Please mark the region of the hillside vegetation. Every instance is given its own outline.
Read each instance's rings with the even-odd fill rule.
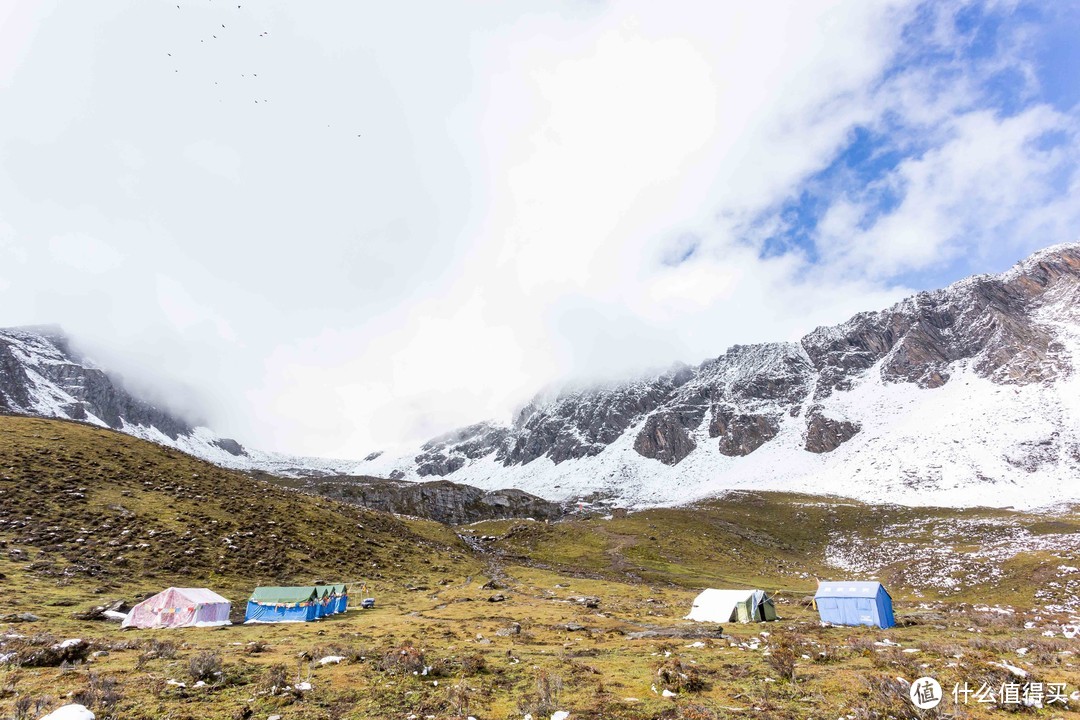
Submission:
[[[657,510],[617,517],[581,516],[559,522],[495,521],[457,528],[369,511],[263,482],[115,432],[59,421],[0,416],[0,718],[37,718],[64,703],[81,702],[103,718],[342,720],[548,717],[560,709],[583,718],[915,718],[903,681],[931,674],[950,692],[954,683],[999,685],[1016,679],[1011,666],[1038,681],[1080,686],[1074,627],[1080,614],[1080,516],[1065,507],[1056,515],[882,507],[817,497],[745,492],[690,508]],[[170,585],[208,586],[231,598],[237,614],[255,584],[310,583],[320,580],[358,582],[378,605],[313,623],[157,631],[121,630],[118,624],[87,619],[86,610],[118,600],[133,601]],[[894,593],[900,626],[889,630],[823,627],[802,600],[821,578],[883,577]],[[701,624],[682,621],[697,591],[704,586],[758,586],[776,592],[781,622],[765,625]],[[922,717],[997,717],[1003,703],[954,706],[951,699]],[[1060,718],[1080,706],[1079,696],[1035,715]]]

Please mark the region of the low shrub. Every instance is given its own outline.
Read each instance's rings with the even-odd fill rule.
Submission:
[[[196,682],[200,681],[210,684],[218,681],[222,675],[222,659],[217,653],[210,651],[202,651],[188,660],[188,671],[189,677]]]
[[[678,658],[672,657],[661,663],[656,670],[657,686],[661,689],[676,693],[691,692],[698,692],[707,688],[707,684],[699,669],[695,666],[684,662]]]

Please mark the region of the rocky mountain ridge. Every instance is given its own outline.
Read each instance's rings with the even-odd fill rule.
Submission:
[[[292,476],[334,474],[346,471],[353,462],[291,456],[246,448],[233,439],[221,437],[209,429],[138,397],[127,389],[122,379],[110,373],[82,354],[56,325],[0,329],[0,412],[14,414],[77,420],[101,427],[106,427],[183,451],[226,468],[245,470],[261,470],[279,475]]]
[[[353,504],[395,513],[423,517],[451,524],[516,517],[552,519],[562,514],[560,506],[519,490],[485,490],[446,481],[415,484],[369,477],[353,477],[344,475],[356,462],[291,456],[252,449],[142,399],[127,389],[123,382],[80,353],[57,326],[0,329],[0,413],[68,419],[112,429],[182,451],[226,468],[267,474],[270,481],[298,487]],[[281,483],[279,478],[292,478],[298,482]]]
[[[996,499],[971,490],[980,486],[1014,490],[1001,496],[1011,504],[1021,504],[1036,471],[1061,477],[1061,496],[1076,497],[1080,466],[1079,409],[1073,401],[1080,349],[1080,244],[1044,249],[1000,275],[974,276],[937,291],[918,293],[885,310],[861,313],[838,326],[818,328],[797,342],[737,346],[695,367],[680,365],[656,376],[539,396],[508,423],[483,422],[434,438],[409,456],[368,460],[354,470],[410,479],[445,477],[483,487],[493,479],[552,498],[595,489],[646,505],[704,497],[729,487],[811,484],[821,491],[900,501],[969,503]],[[942,436],[912,431],[910,414],[963,415],[977,405],[984,414]],[[892,419],[904,426],[903,439],[887,426]],[[900,458],[878,455],[885,446]],[[1011,430],[993,425],[1020,421]],[[932,452],[911,451],[909,442]],[[885,405],[873,399],[892,396]]]

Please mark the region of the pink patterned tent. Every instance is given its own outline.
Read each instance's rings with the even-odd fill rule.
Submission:
[[[206,588],[179,588],[171,587],[139,603],[132,608],[123,622],[123,627],[150,628],[200,627],[229,625],[230,601]]]

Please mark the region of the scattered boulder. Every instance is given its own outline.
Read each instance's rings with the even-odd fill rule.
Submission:
[[[515,622],[508,626],[509,627],[501,628],[496,631],[496,636],[504,637],[515,636],[521,634],[521,627],[520,623]]]
[[[491,603],[500,602],[504,602],[506,599],[505,595],[501,594],[502,593],[498,593],[493,595],[488,598],[488,602],[493,602]]]
[[[0,622],[15,623],[35,622],[40,621],[40,617],[28,612],[21,612],[23,613],[11,614],[0,616]]]

